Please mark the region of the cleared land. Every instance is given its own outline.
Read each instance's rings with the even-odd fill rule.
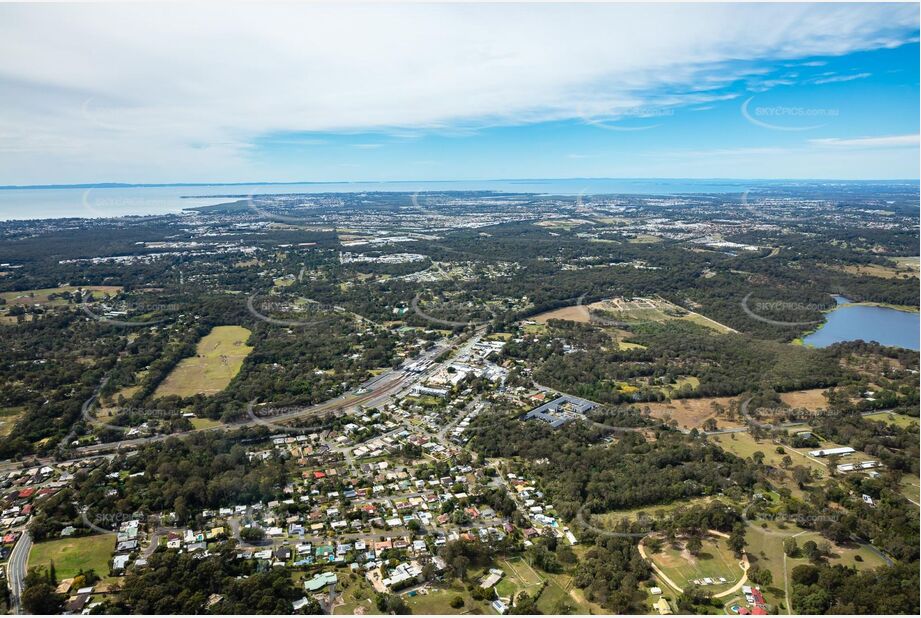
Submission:
[[[15,425],[24,411],[24,407],[9,407],[7,408],[0,408],[0,436],[7,436]]]
[[[876,421],[904,428],[907,427],[913,423],[919,424],[919,418],[888,412],[880,412],[863,417],[867,420]]]
[[[562,308],[540,314],[530,319],[540,324],[545,324],[551,320],[566,320],[583,323],[587,323],[590,321],[589,310],[584,306],[577,305]]]
[[[62,579],[76,576],[81,569],[86,570],[93,569],[101,578],[109,575],[109,562],[115,547],[116,534],[103,534],[76,538],[60,539],[38,543],[33,546],[29,558],[29,568],[43,566],[48,567],[54,562],[57,578]]]
[[[732,504],[727,498],[705,497],[690,498],[661,505],[655,505],[614,511],[593,515],[591,519],[592,524],[605,529],[612,529],[620,522],[625,519],[629,521],[636,521],[641,518],[645,520],[657,520],[662,516],[666,516],[677,509],[704,506],[714,501],[718,501],[727,504]]]
[[[72,286],[60,286],[62,287],[38,289],[14,292],[6,292],[0,293],[0,297],[4,299],[9,306],[17,305],[52,304],[64,304],[65,301],[57,299],[49,300],[49,297],[54,294],[61,294],[67,292],[73,293],[81,289],[85,291],[97,292],[103,294],[114,294],[119,292],[122,288],[119,286],[87,286],[80,288]]]
[[[824,389],[809,389],[811,390],[797,391],[780,394],[780,399],[786,404],[793,408],[800,408],[813,411],[827,408],[828,403],[824,395]]]
[[[245,344],[251,333],[248,329],[238,326],[220,326],[215,328],[198,342],[195,356],[183,359],[157,388],[153,397],[163,397],[171,395],[186,397],[198,394],[212,395],[226,388],[242,367],[243,361],[253,348]]]
[[[545,324],[552,319],[567,320],[584,323],[591,322],[590,312],[596,312],[606,320],[627,324],[645,322],[662,322],[667,320],[676,319],[693,322],[721,333],[734,332],[731,328],[697,313],[690,311],[659,298],[635,298],[629,299],[620,297],[600,301],[587,305],[574,305],[539,314],[529,319],[541,324]]]
[[[497,594],[501,597],[511,601],[521,592],[526,592],[532,597],[537,594],[543,578],[521,558],[517,558],[509,560],[498,560],[498,566],[505,574],[495,587]]]
[[[655,402],[636,404],[642,409],[649,407],[651,416],[658,419],[670,418],[678,422],[679,426],[688,430],[695,428],[700,429],[705,421],[710,418],[716,419],[717,429],[735,428],[744,426],[741,422],[730,421],[716,415],[713,408],[715,403],[727,410],[734,398],[728,397],[716,397],[714,398],[680,399],[669,402]]]
[[[834,269],[860,276],[869,276],[886,279],[918,277],[918,257],[914,258],[895,258],[891,260],[893,266],[888,266],[875,264],[859,265],[849,265],[834,267]]]

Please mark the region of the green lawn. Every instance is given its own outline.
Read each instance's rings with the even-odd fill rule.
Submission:
[[[48,568],[52,560],[55,566],[56,574],[59,580],[76,576],[80,569],[86,570],[93,569],[101,578],[109,575],[109,563],[114,551],[116,534],[102,534],[90,536],[61,539],[36,543],[32,548],[29,559],[29,568],[43,565]]]

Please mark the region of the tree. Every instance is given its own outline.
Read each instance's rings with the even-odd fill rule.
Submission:
[[[737,557],[740,557],[744,550],[746,544],[745,535],[745,529],[743,524],[736,524],[733,528],[728,541],[729,548],[734,552]]]
[[[410,610],[402,596],[398,594],[378,594],[376,600],[376,605],[379,610],[391,614],[401,615],[411,613]]]
[[[791,537],[784,538],[783,545],[783,550],[785,554],[789,557],[795,557],[799,552],[799,548],[795,538]]]
[[[464,606],[465,602],[462,596],[458,595],[451,600],[450,605],[453,608],[458,609]]]
[[[263,541],[266,537],[265,530],[258,526],[243,527],[240,532],[240,538],[245,541],[251,543],[257,543]]]
[[[686,548],[692,555],[697,556],[700,552],[702,548],[702,542],[700,538],[696,536],[689,538],[686,544]]]
[[[34,568],[29,570],[24,582],[25,586],[21,596],[21,601],[26,613],[44,615],[61,613],[64,605],[65,597],[55,592],[55,586],[51,583],[50,574],[38,569]]]
[[[748,575],[749,579],[756,584],[763,586],[770,586],[773,581],[772,573],[767,569],[756,566],[749,568]]]

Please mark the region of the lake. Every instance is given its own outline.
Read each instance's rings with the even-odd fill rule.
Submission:
[[[847,304],[849,300],[836,296],[837,307],[827,314],[826,322],[816,331],[803,338],[803,344],[821,348],[840,342],[858,340],[875,341],[883,345],[900,347],[913,350],[919,350],[919,328],[921,315],[917,312],[909,312],[883,307]]]

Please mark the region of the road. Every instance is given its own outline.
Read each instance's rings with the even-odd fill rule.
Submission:
[[[23,613],[20,602],[21,596],[24,586],[24,582],[27,572],[28,560],[32,545],[32,540],[28,530],[23,530],[22,534],[11,553],[7,566],[8,573],[7,574],[9,585],[11,592],[11,606],[14,614],[19,614]]]

